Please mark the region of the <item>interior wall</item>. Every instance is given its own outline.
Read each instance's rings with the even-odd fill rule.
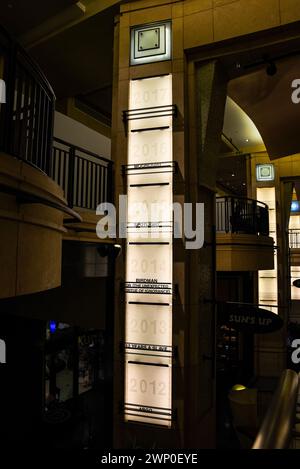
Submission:
[[[55,112],[54,129],[54,136],[74,145],[78,146],[106,158],[111,158],[111,140],[107,137],[77,121],[57,111]]]

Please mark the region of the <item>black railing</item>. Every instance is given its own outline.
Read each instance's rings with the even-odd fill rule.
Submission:
[[[258,201],[251,199],[225,196],[216,198],[216,231],[219,232],[231,233],[252,234],[269,235],[269,214],[267,205]]]
[[[292,249],[300,249],[300,229],[293,229],[289,230],[289,247]]]
[[[55,103],[55,95],[49,83],[40,69],[24,50],[12,39],[1,26],[0,31],[0,58],[3,65],[3,72],[2,76],[6,84],[6,103],[0,105],[0,149],[5,152],[25,161],[37,167],[50,176],[51,168],[53,127]]]
[[[113,198],[113,165],[112,161],[86,150],[68,143],[60,139],[55,138],[53,145],[53,154],[51,172],[51,176],[63,189],[67,200],[70,207],[76,207],[93,210],[101,203],[106,202],[112,202]]]

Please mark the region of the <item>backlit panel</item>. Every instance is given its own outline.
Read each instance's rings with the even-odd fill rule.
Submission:
[[[173,354],[172,337],[173,253],[173,176],[174,170],[172,144],[172,76],[167,76],[132,81],[130,85],[130,98],[129,109],[126,113],[128,134],[128,163],[126,167],[128,204],[127,223],[126,268],[125,294],[126,302],[125,339],[125,420],[171,427],[172,419],[172,358]]]

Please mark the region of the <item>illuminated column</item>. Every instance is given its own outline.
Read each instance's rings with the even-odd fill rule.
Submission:
[[[282,208],[280,200],[280,183],[278,171],[275,171],[275,165],[269,163],[268,156],[258,158],[252,157],[252,165],[253,185],[257,200],[266,203],[269,209],[269,228],[270,236],[273,237],[275,246],[274,255],[274,269],[262,271],[258,271],[258,302],[265,309],[271,310],[274,314],[279,314],[284,321],[287,311],[282,306],[287,302],[281,295],[283,283],[282,268],[279,259],[283,257],[282,252],[282,234],[278,229]],[[270,334],[257,335],[255,339],[255,367],[257,376],[278,376],[286,366],[286,344],[285,325],[281,330]]]
[[[115,332],[114,443],[116,447],[171,448],[213,447],[215,434],[215,376],[214,372],[215,298],[215,177],[223,120],[226,95],[226,77],[216,60],[209,63],[190,58],[184,49],[184,8],[181,2],[163,0],[156,6],[147,0],[124,4],[116,30],[113,106],[112,151],[115,167],[116,201],[120,194],[128,194],[127,240],[118,239],[124,249],[116,264]],[[184,203],[192,204],[194,213],[192,226],[195,230],[195,205],[202,202],[205,207],[205,246],[201,249],[186,249],[186,235],[190,244],[195,240],[195,233],[190,236],[185,233],[178,239],[173,239],[172,201],[178,203],[184,213]],[[159,210],[148,211],[153,204]],[[136,202],[143,202],[139,208]]]
[[[125,299],[126,303],[125,336],[125,420],[148,423],[170,427],[172,423],[172,304],[173,282],[173,217],[172,213],[173,185],[172,125],[174,107],[172,103],[172,75],[130,81],[129,110],[123,113],[128,133],[128,164],[125,168],[127,180],[128,209],[127,222]]]

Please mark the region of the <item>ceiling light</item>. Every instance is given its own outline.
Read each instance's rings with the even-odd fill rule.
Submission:
[[[245,140],[248,144],[249,140],[247,137]]]
[[[232,173],[232,177],[235,177],[235,175],[236,174]]]

